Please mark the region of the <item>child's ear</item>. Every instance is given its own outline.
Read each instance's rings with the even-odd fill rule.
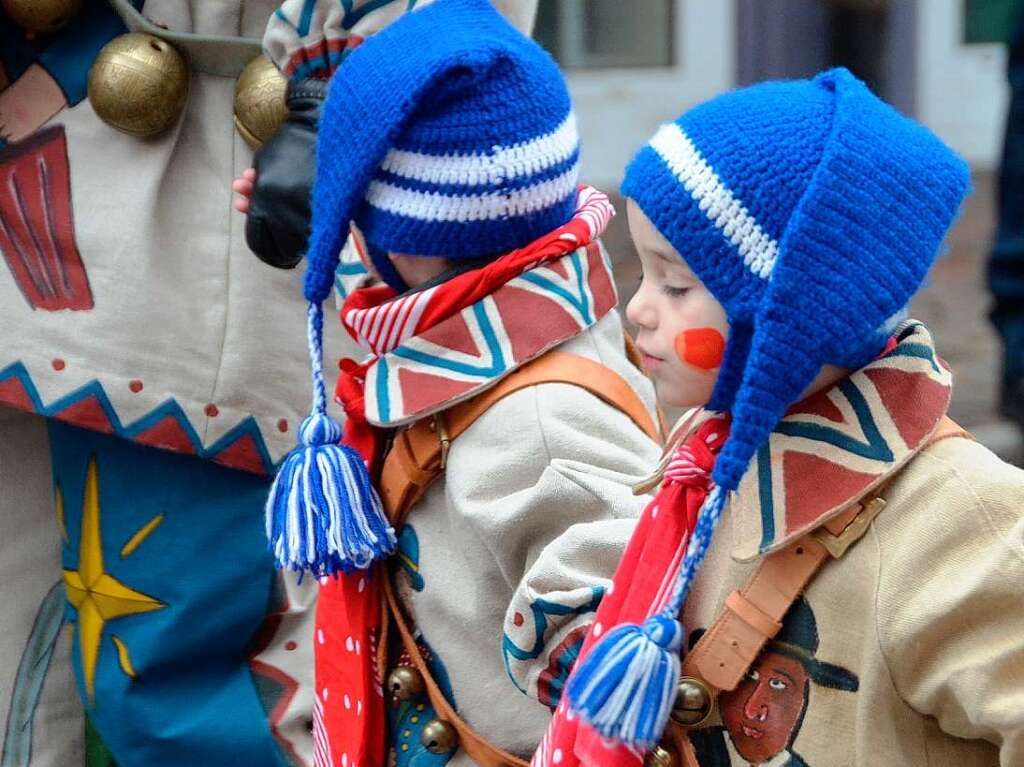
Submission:
[[[368,247],[361,231],[353,221],[350,225],[350,239],[361,262],[371,276],[377,281],[382,281],[378,272],[370,257]]]

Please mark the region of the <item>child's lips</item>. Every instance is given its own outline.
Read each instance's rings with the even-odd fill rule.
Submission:
[[[651,354],[640,347],[642,365],[646,370],[651,371],[664,361],[664,359]]]

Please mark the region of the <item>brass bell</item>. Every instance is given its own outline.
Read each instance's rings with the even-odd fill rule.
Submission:
[[[671,714],[672,719],[678,723],[686,726],[695,727],[705,722],[711,716],[713,705],[713,698],[709,689],[705,683],[692,677],[680,677],[677,687],[677,693]]]
[[[44,34],[56,32],[67,24],[79,12],[83,0],[0,0],[0,4],[6,14],[16,25],[29,32]]]
[[[644,767],[674,767],[675,760],[672,754],[665,749],[659,746],[655,746],[646,756],[644,762]]]
[[[424,679],[418,670],[409,666],[398,666],[388,674],[387,687],[394,701],[406,701],[423,694],[425,690]]]
[[[183,58],[169,43],[157,37],[142,33],[128,33],[113,39],[100,52],[88,75],[88,96],[97,115],[112,126],[131,135],[149,137],[161,133],[177,120],[184,108],[189,86],[189,71]]]
[[[287,109],[285,101],[287,80],[269,59],[261,55],[247,65],[236,82],[234,104],[234,119],[237,130],[252,148],[256,148],[273,135],[286,117]]]
[[[454,728],[447,721],[436,719],[427,723],[421,732],[421,742],[430,753],[441,755],[453,752],[458,747],[458,736]]]

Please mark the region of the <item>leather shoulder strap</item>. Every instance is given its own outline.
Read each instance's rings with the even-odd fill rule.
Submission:
[[[818,529],[776,553],[765,557],[745,584],[726,599],[724,610],[683,662],[684,672],[699,677],[718,690],[734,690],[759,654],[764,644],[779,632],[784,616],[824,563],[830,558],[838,559],[866,533],[871,523],[886,505],[883,496],[899,472],[897,472],[879,487]],[[924,448],[951,437],[971,437],[968,433],[949,418],[944,417]]]
[[[818,529],[763,559],[746,582],[727,597],[724,608],[712,625],[683,660],[682,675],[704,682],[712,696],[735,689],[760,654],[765,644],[778,633],[787,612],[829,558],[838,559],[867,532],[871,523],[885,506],[884,494],[899,471],[879,487]],[[946,439],[956,437],[973,437],[948,417],[944,417],[924,448]],[[683,765],[695,764],[685,746],[680,747],[679,726],[673,722],[669,740],[675,747]]]
[[[485,412],[500,400],[522,389],[545,383],[561,383],[580,387],[626,415],[652,439],[659,440],[659,430],[644,403],[632,387],[613,370],[595,361],[570,353],[556,350],[550,351],[515,371],[491,388],[472,398],[434,416],[422,419],[396,435],[392,448],[385,459],[379,483],[382,502],[393,525],[400,525],[414,505],[443,471],[449,446]]]
[[[480,767],[528,767],[528,762],[511,754],[495,745],[479,734],[455,711],[434,679],[426,662],[421,653],[398,601],[390,578],[385,578],[383,584],[387,608],[396,627],[404,649],[423,678],[428,698],[439,718],[453,727],[459,738],[458,746]]]

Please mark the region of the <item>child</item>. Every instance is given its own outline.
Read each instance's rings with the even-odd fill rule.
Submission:
[[[1024,765],[1024,477],[945,419],[952,379],[924,325],[899,318],[922,281],[968,187],[968,167],[930,132],[886,106],[846,70],[838,69],[806,81],[766,83],[718,97],[662,127],[627,168],[624,184],[631,232],[643,265],[643,282],[626,309],[661,398],[676,406],[706,405],[710,412],[683,426],[664,464],[661,491],[639,524],[568,686],[569,708],[558,711],[535,764],[636,764],[645,750],[655,764],[836,766]]]
[[[314,376],[314,412],[298,432],[303,447],[285,461],[267,507],[271,545],[281,565],[323,576],[318,611],[316,739],[323,764],[379,767],[385,763],[385,730],[397,764],[523,764],[542,736],[577,651],[642,506],[632,494],[629,479],[657,456],[653,387],[628,358],[611,275],[596,239],[612,214],[604,195],[578,184],[578,137],[566,85],[552,59],[499,16],[486,0],[442,0],[403,16],[353,50],[332,80],[321,118],[306,285]],[[363,363],[344,360],[337,396],[347,415],[344,446],[336,445],[341,429],[326,416],[320,365],[321,308],[351,224],[366,260],[386,286],[361,289],[347,297],[341,322],[371,357]],[[382,601],[392,619],[381,622]]]

